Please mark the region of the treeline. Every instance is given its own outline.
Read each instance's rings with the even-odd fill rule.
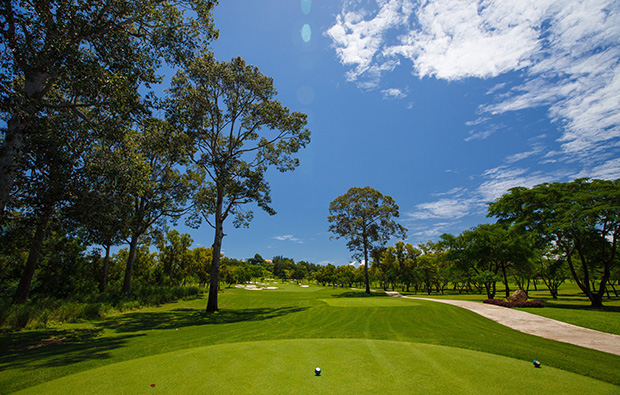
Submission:
[[[128,257],[131,251],[127,246],[108,256],[108,262],[100,249],[93,249],[83,240],[64,229],[58,224],[54,224],[44,242],[38,268],[31,289],[31,296],[35,299],[45,298],[83,300],[104,292],[115,294],[121,293]],[[145,288],[194,286],[203,289],[209,286],[212,261],[212,247],[192,246],[193,240],[189,234],[182,234],[174,229],[149,233],[136,247],[133,260],[133,288],[141,289]],[[242,260],[222,256],[220,270],[220,284],[229,286],[275,278],[300,282],[311,279],[322,268],[318,265],[302,261],[296,263],[294,259],[276,255],[272,260],[265,260],[257,253],[254,257]],[[27,237],[27,227],[21,228],[15,226],[3,235],[0,245],[0,300],[10,300],[16,291],[28,251],[27,245],[19,240]]]
[[[604,296],[617,295],[620,282],[620,259],[618,255],[618,239],[620,235],[620,180],[613,181],[580,179],[566,183],[541,184],[530,189],[522,187],[514,188],[494,202],[489,204],[488,216],[498,218],[496,223],[479,225],[457,235],[443,234],[438,242],[429,242],[416,247],[400,242],[394,246],[374,250],[371,272],[384,288],[431,292],[442,292],[448,287],[458,292],[484,292],[490,300],[494,298],[500,283],[507,297],[511,292],[511,283],[526,292],[531,288],[543,283],[554,299],[557,295],[559,286],[568,279],[574,282],[589,299],[593,307],[601,307]]]

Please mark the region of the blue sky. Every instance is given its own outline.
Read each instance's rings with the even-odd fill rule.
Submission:
[[[407,242],[414,244],[436,239],[444,232],[455,234],[487,221],[485,203],[494,200],[510,188],[585,177],[620,179],[620,4],[616,1],[507,0],[503,1],[319,0],[221,0],[215,11],[215,23],[221,36],[211,47],[220,61],[240,56],[274,79],[280,101],[290,109],[307,113],[313,140],[300,155],[301,165],[294,173],[269,172],[275,216],[270,216],[251,206],[256,216],[249,229],[234,229],[231,222],[225,224],[224,254],[243,259],[258,253],[268,260],[277,254],[317,263],[348,264],[352,259],[344,240],[330,240],[327,218],[329,202],[353,186],[370,186],[394,198],[400,208],[400,222],[409,229]],[[212,245],[213,231],[206,225],[191,232],[196,245]]]

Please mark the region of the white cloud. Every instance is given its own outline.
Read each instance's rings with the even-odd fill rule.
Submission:
[[[453,195],[457,197],[462,196],[467,190],[463,187],[456,187],[446,192],[437,193],[431,194],[434,196],[440,196]]]
[[[510,155],[504,160],[508,163],[514,163],[542,153],[545,147],[539,143],[535,143],[530,151],[523,152]]]
[[[482,203],[492,202],[507,192],[511,188],[519,186],[530,188],[536,185],[557,180],[564,177],[561,174],[536,172],[530,173],[528,169],[516,168],[505,166],[500,166],[495,168],[486,170],[482,176],[485,180],[477,189],[476,194]]]
[[[496,128],[489,128],[484,130],[478,131],[471,131],[469,136],[463,140],[467,142],[478,139],[483,140],[489,137],[496,132]]]
[[[408,218],[412,220],[440,219],[456,219],[461,218],[469,214],[472,207],[472,202],[468,200],[456,199],[442,199],[434,202],[422,203],[415,206],[417,210],[406,214]]]
[[[411,230],[411,235],[416,237],[416,241],[417,240],[424,242],[431,239],[435,239],[439,236],[445,233],[449,233],[453,226],[458,224],[454,222],[438,222],[440,223],[435,223],[429,226],[419,227]]]
[[[591,169],[584,170],[579,174],[577,174],[575,178],[585,178],[602,179],[613,180],[620,179],[620,158],[616,158],[608,161]]]
[[[351,68],[347,73],[347,78],[368,89],[378,88],[382,75],[395,69],[404,58],[412,68],[412,72],[419,77],[433,77],[446,80],[458,80],[468,78],[491,78],[508,72],[521,71],[520,79],[509,90],[503,81],[487,91],[497,101],[480,106],[483,120],[487,114],[498,114],[543,106],[547,109],[549,118],[561,126],[562,134],[559,138],[563,155],[581,160],[607,150],[620,136],[620,8],[616,0],[590,0],[576,1],[554,0],[375,0],[373,13],[370,7],[362,8],[359,1],[347,1],[335,24],[327,31],[341,63]],[[467,140],[488,138],[495,130],[473,130]]]
[[[277,235],[272,238],[281,241],[290,241],[301,244],[303,243],[303,241],[297,238],[292,235]]]
[[[385,32],[391,28],[401,26],[407,22],[411,7],[407,0],[391,0],[389,1],[381,1],[381,9],[370,19],[366,20],[367,12],[363,10],[348,11],[346,3],[342,13],[337,16],[336,24],[326,31],[326,35],[331,38],[338,57],[342,64],[356,67],[347,74],[348,80],[355,80],[364,73],[379,74],[384,71],[390,71],[399,63],[395,59],[381,59],[381,48],[385,45],[384,36]],[[376,55],[382,60],[373,64]]]
[[[383,92],[384,98],[385,99],[401,99],[406,97],[405,93],[399,89],[395,88],[389,88],[391,89],[386,89],[381,91],[382,94]]]

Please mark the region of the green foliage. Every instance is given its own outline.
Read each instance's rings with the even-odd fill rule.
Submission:
[[[156,306],[182,299],[191,298],[202,294],[202,289],[198,287],[154,287],[137,287],[132,294],[128,296],[118,292],[110,292],[70,299],[40,298],[27,304],[9,305],[0,305],[0,331],[16,331],[24,329],[37,329],[80,321],[80,320],[102,318],[112,314],[124,311],[137,309],[146,306]]]
[[[367,186],[363,188],[353,187],[349,189],[347,193],[338,197],[330,203],[328,220],[330,224],[329,231],[334,233],[334,237],[347,239],[347,246],[357,259],[365,261],[366,293],[370,292],[368,272],[368,256],[370,251],[383,246],[393,237],[406,238],[406,229],[392,219],[399,217],[399,208],[391,197],[382,195],[379,191]]]
[[[611,272],[612,265],[616,265],[617,242],[620,235],[620,180],[613,181],[579,179],[572,182],[564,183],[541,184],[529,189],[522,187],[513,188],[508,193],[489,205],[489,216],[493,216],[522,232],[529,232],[537,238],[539,245],[556,246],[560,249],[570,269],[575,281],[591,301],[592,306],[600,307]]]
[[[239,56],[228,62],[217,61],[212,54],[204,52],[202,56],[185,63],[185,67],[174,76],[169,91],[170,97],[166,104],[167,119],[173,127],[193,142],[193,161],[203,180],[201,187],[193,196],[195,214],[190,222],[197,227],[203,219],[215,230],[212,259],[211,285],[207,310],[211,312],[218,310],[217,296],[220,268],[220,253],[224,235],[223,224],[232,215],[234,227],[248,226],[253,216],[252,211],[245,211],[244,205],[253,202],[272,216],[276,212],[271,206],[270,188],[265,178],[267,169],[271,166],[282,172],[294,170],[300,162],[294,155],[310,142],[310,131],[306,129],[307,115],[297,112],[291,112],[275,99],[277,93],[270,78],[263,75],[257,67],[246,64]]]
[[[33,144],[32,137],[52,136],[63,130],[52,127],[39,134],[41,126],[47,123],[50,112],[55,112],[61,117],[79,117],[110,136],[118,135],[123,130],[119,126],[144,115],[149,100],[141,100],[138,90],[142,87],[161,82],[156,73],[164,61],[177,64],[192,56],[198,48],[217,37],[210,14],[215,2],[207,0],[191,0],[172,3],[149,0],[119,1],[115,0],[95,1],[41,1],[11,0],[6,2],[0,15],[0,44],[3,49],[0,61],[0,113],[7,122],[0,152],[0,205],[0,212],[4,210],[16,178],[37,167],[21,167],[21,161],[45,146]],[[68,142],[63,142],[57,152],[69,153],[75,148]],[[184,10],[192,10],[192,18],[185,14]],[[85,144],[90,140],[82,136]]]

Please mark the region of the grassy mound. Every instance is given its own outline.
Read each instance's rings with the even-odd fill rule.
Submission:
[[[306,339],[227,344],[189,349],[119,363],[64,377],[20,392],[26,394],[60,393],[65,394],[132,394],[145,392],[162,394],[219,393],[254,394],[344,393],[471,394],[530,393],[534,387],[540,393],[582,394],[587,393],[608,394],[618,389],[613,385],[572,373],[545,366],[539,369],[534,368],[532,363],[480,352],[432,345],[374,340],[334,339]],[[321,366],[322,374],[319,378],[313,374],[316,366]]]

